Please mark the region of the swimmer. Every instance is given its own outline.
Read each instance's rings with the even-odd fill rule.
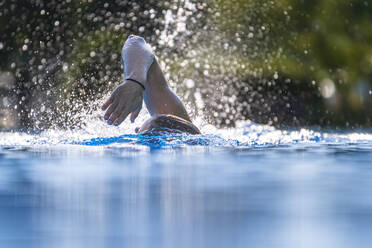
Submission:
[[[140,127],[136,127],[135,133],[147,134],[153,131],[165,130],[175,132],[183,132],[191,134],[200,134],[199,130],[192,122],[182,102],[169,87],[164,75],[156,58],[153,53],[151,48],[142,37],[130,35],[125,43],[122,51],[122,55],[125,81],[114,90],[111,95],[103,105],[102,110],[106,111],[104,117],[108,124],[118,126],[130,115],[131,122],[133,123],[141,111],[143,99],[151,118]]]

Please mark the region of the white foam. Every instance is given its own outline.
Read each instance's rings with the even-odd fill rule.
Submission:
[[[212,125],[201,125],[202,120],[197,120],[196,123],[200,124],[203,135],[198,138],[202,141],[205,140],[211,146],[266,146],[291,144],[320,143],[345,144],[352,143],[367,143],[372,142],[372,134],[365,132],[343,133],[334,133],[318,132],[304,128],[292,131],[288,130],[280,130],[270,126],[260,125],[250,121],[243,122],[239,122],[235,128],[220,129]],[[0,136],[0,146],[44,146],[74,144],[99,137],[103,138],[116,137],[126,134],[134,134],[134,129],[149,116],[143,111],[135,125],[126,120],[120,127],[110,126],[101,118],[100,110],[97,110],[84,121],[83,128],[63,130],[64,129],[49,129],[36,134],[20,132],[2,132]],[[170,146],[179,144],[180,142],[171,141]],[[128,147],[132,144],[124,144]],[[115,146],[115,143],[109,146]]]

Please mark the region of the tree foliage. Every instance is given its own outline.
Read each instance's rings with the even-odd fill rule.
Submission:
[[[262,68],[262,76],[267,78],[274,74],[278,74],[277,81],[289,80],[297,85],[291,88],[300,88],[309,92],[304,103],[313,114],[304,119],[304,124],[349,125],[369,125],[372,117],[371,105],[372,71],[372,3],[368,1],[348,0],[344,1],[328,0],[305,1],[295,0],[262,1],[240,0],[227,1],[223,0],[214,0],[216,11],[213,15],[220,30],[231,37],[235,37],[235,33],[239,34],[242,44],[251,44],[247,47],[239,45],[235,56],[243,55],[247,60],[246,64],[253,64],[257,67]],[[252,46],[257,47],[260,55],[256,57],[252,50]],[[312,90],[311,85],[317,86]]]

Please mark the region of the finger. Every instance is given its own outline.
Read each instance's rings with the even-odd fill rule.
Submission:
[[[138,116],[141,110],[142,106],[141,106],[133,112],[132,111],[130,119],[132,123],[133,123]]]
[[[110,106],[105,113],[104,118],[106,120],[108,120],[111,115],[116,108],[117,107],[117,103],[113,102]]]
[[[113,98],[111,95],[102,106],[103,107],[101,107],[104,112],[108,107],[108,106],[112,104],[113,100]]]
[[[125,112],[122,112],[120,116],[116,119],[114,125],[120,125],[126,118],[129,114],[129,112],[127,111],[123,111]]]
[[[120,115],[124,112],[125,108],[125,105],[123,104],[119,104],[113,112],[109,118],[109,122],[114,123],[114,125],[117,125],[116,121]]]

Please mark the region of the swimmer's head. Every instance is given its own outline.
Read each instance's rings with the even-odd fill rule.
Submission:
[[[136,128],[136,133],[143,133],[141,134],[151,131],[167,130],[169,131],[182,132],[192,134],[201,134],[200,130],[193,124],[192,123],[181,118],[176,116],[162,114],[164,115],[159,115],[151,118],[144,123],[141,127],[142,128]]]

